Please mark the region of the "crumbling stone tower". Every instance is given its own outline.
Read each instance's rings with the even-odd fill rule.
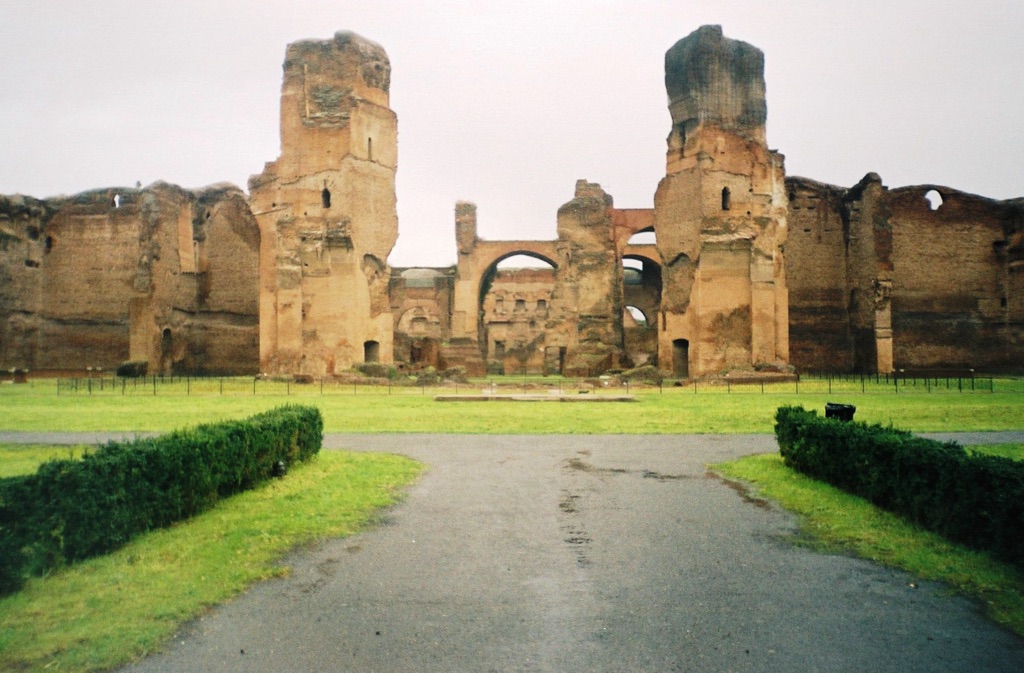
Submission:
[[[782,155],[768,149],[765,138],[766,112],[763,53],[751,45],[723,37],[721,26],[703,26],[674,45],[665,55],[665,78],[673,127],[668,138],[667,171],[656,192],[654,224],[659,251],[664,263],[658,362],[665,372],[680,376],[699,376],[731,369],[749,369],[764,363],[788,363],[788,298],[782,248],[786,238],[787,203]]]
[[[552,301],[553,313],[560,318],[567,351],[562,372],[571,376],[587,376],[622,366],[624,353],[622,318],[623,311],[622,266],[616,247],[611,209],[614,201],[598,184],[577,180],[574,199],[561,206],[558,211],[558,242],[559,264]]]
[[[341,372],[360,362],[392,361],[393,324],[387,295],[390,272],[385,262],[397,239],[395,176],[397,161],[397,118],[389,106],[390,62],[382,47],[350,32],[339,32],[330,40],[300,41],[287,46],[281,100],[281,156],[249,181],[252,209],[260,227],[260,368],[263,373],[323,376]]]

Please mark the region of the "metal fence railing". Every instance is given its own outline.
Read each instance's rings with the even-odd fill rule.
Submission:
[[[56,385],[56,395],[153,396],[157,395],[208,396],[410,395],[488,395],[547,394],[551,395],[602,394],[831,394],[841,393],[882,394],[926,393],[935,394],[1024,393],[1024,379],[1002,378],[991,376],[934,376],[834,374],[822,373],[781,379],[777,378],[725,377],[705,380],[665,379],[660,382],[624,381],[615,376],[585,378],[545,377],[497,377],[464,381],[448,381],[405,379],[396,381],[381,379],[349,380],[321,379],[297,381],[289,378],[192,376],[102,377],[66,377],[31,381],[32,387]]]

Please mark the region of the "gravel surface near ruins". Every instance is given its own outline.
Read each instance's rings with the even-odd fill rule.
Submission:
[[[973,603],[950,595],[941,587],[860,559],[814,552],[793,544],[794,517],[707,472],[706,464],[777,449],[772,436],[607,436],[329,435],[325,447],[403,453],[425,462],[430,468],[374,530],[293,554],[291,577],[266,582],[187,626],[163,652],[122,670],[134,673],[174,671],[236,672],[325,671],[393,672],[512,671],[799,671],[947,672],[1024,670],[1024,641],[984,619]],[[1020,441],[1021,433],[985,435],[972,441]]]

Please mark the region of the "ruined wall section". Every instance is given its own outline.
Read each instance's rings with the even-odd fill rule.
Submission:
[[[551,300],[555,283],[555,270],[548,268],[514,268],[498,270],[482,304],[486,338],[488,373],[505,374],[533,374],[556,373],[556,369],[546,371],[547,325],[551,312]]]
[[[853,371],[854,362],[849,310],[849,281],[847,275],[847,227],[842,215],[843,202],[848,190],[799,177],[787,177],[786,182],[789,196],[788,235],[785,251],[788,272],[791,364],[801,371]]]
[[[57,211],[47,224],[45,234],[49,249],[43,258],[37,318],[38,332],[34,369],[85,369],[89,367],[111,370],[128,358],[130,337],[129,308],[134,295],[133,283],[140,251],[141,218],[137,192],[133,190],[95,190],[74,196],[55,204]]]
[[[893,235],[893,330],[896,366],[906,368],[973,368],[983,371],[1024,371],[1024,344],[1021,314],[1011,311],[1011,298],[1020,303],[1019,290],[1009,282],[1011,263],[1005,248],[1021,230],[1020,210],[1010,204],[968,194],[942,186],[924,185],[891,190],[887,196]],[[925,198],[930,191],[940,194],[942,202],[935,207]]]
[[[241,190],[225,185],[192,192],[162,182],[142,189],[110,188],[44,201],[6,196],[0,202],[7,219],[0,218],[0,249],[6,241],[0,273],[6,281],[0,291],[0,310],[6,319],[0,333],[0,357],[6,366],[38,370],[83,370],[90,368],[111,371],[127,360],[146,362],[150,372],[253,373],[257,363],[256,284],[257,230]]]
[[[20,195],[0,196],[0,369],[34,369],[38,345],[38,314],[41,298],[43,263],[48,252],[47,226],[55,211],[54,203]]]
[[[1015,336],[1011,340],[1011,344],[1019,344],[1024,338],[1024,197],[1004,202],[1002,221],[1006,237],[1006,243],[997,245],[997,255],[1005,267],[1005,303],[1005,313],[1004,322],[1016,330]],[[1017,362],[1024,361],[1021,357]]]
[[[559,260],[552,300],[553,319],[549,321],[549,328],[555,328],[566,342],[548,344],[554,347],[566,347],[563,373],[572,376],[596,374],[626,364],[622,322],[623,304],[623,270],[617,248],[612,210],[613,200],[599,185],[580,180],[576,184],[575,197],[559,208],[557,218]]]
[[[386,260],[397,239],[395,176],[397,164],[397,118],[389,107],[390,63],[382,47],[352,33],[339,32],[330,40],[297,42],[287,47],[281,98],[281,156],[250,180],[251,205],[261,230],[260,299],[260,367],[266,373],[322,376],[341,372],[364,360],[390,362],[393,354],[393,321],[387,292],[391,276]]]
[[[979,371],[1021,371],[1024,358],[1024,301],[1020,275],[1024,221],[1024,209],[1015,201],[996,201],[940,186],[924,185],[888,190],[876,174],[870,174],[849,190],[796,177],[787,180],[790,196],[790,237],[786,249],[790,278],[793,364],[803,371],[891,372],[895,370],[933,370],[974,368]],[[932,206],[926,196],[937,193],[942,203]]]
[[[193,191],[158,182],[137,194],[140,219],[139,250],[130,315],[131,334],[130,360],[148,362],[150,372],[209,374],[251,374],[258,370],[258,228],[246,202],[244,193],[233,185],[224,184]]]
[[[400,369],[429,367],[446,368],[446,363],[441,356],[441,345],[447,342],[451,333],[451,311],[454,289],[454,267],[441,268],[417,268],[393,269],[389,290],[394,327],[393,356],[394,362]]]
[[[659,365],[665,372],[681,376],[702,376],[730,369],[748,369],[766,363],[788,363],[788,294],[782,248],[786,239],[787,200],[782,156],[766,147],[764,129],[766,111],[762,53],[751,45],[723,37],[720,26],[704,26],[680,41],[665,54],[665,78],[673,127],[668,138],[666,173],[655,194],[654,226],[663,266],[662,312],[659,341]]]

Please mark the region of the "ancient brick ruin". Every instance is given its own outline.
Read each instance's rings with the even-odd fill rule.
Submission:
[[[652,363],[669,376],[701,377],[739,370],[821,370],[867,372],[966,367],[995,372],[1024,372],[1024,199],[997,201],[934,185],[888,189],[873,172],[850,189],[785,175],[782,154],[767,148],[763,53],[750,45],[726,38],[718,26],[703,26],[667,52],[665,78],[671,117],[665,171],[650,209],[618,209],[600,186],[581,179],[557,216],[555,241],[488,241],[478,237],[475,205],[455,204],[456,263],[453,267],[390,269],[386,263],[399,231],[396,209],[397,118],[389,106],[390,64],[383,48],[350,32],[287,46],[281,100],[281,155],[249,180],[250,196],[227,184],[190,192],[167,184],[99,190],[44,201],[22,196],[0,197],[0,369],[58,370],[113,369],[125,361],[146,362],[151,372],[248,373],[321,377],[342,374],[363,361],[408,368],[464,366],[469,373],[557,373],[584,375]],[[501,261],[521,253],[544,261],[550,268],[499,269]]]
[[[392,321],[387,293],[390,275],[386,261],[398,236],[395,184],[397,160],[397,118],[389,107],[390,63],[382,47],[351,33],[338,32],[333,40],[298,42],[287,47],[281,99],[281,157],[249,180],[251,206],[260,228],[260,372],[322,376],[348,369],[356,362],[391,362]]]

